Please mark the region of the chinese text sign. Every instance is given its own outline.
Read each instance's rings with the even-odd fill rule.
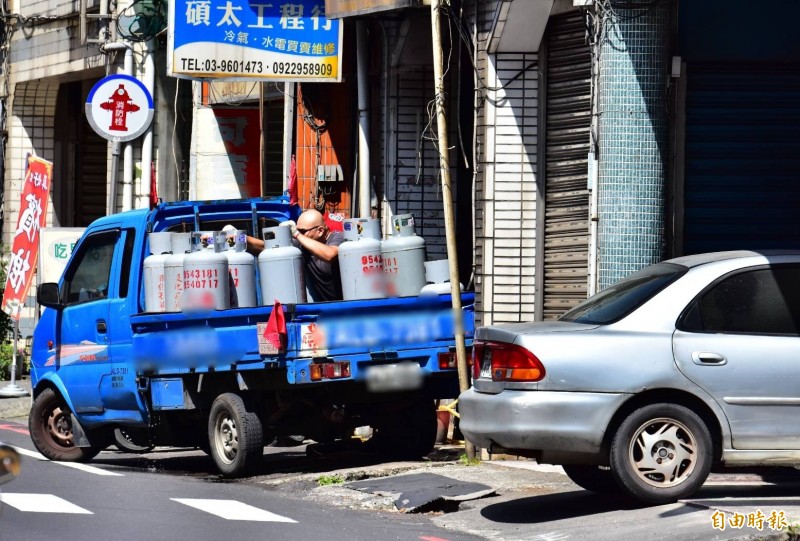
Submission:
[[[340,21],[326,19],[324,13],[324,0],[177,0],[170,3],[170,18],[168,38],[168,75],[198,79],[264,79],[280,81],[340,81],[342,26]]]
[[[32,280],[38,257],[39,233],[45,224],[49,189],[52,177],[52,162],[28,155],[27,165],[21,200],[20,212],[14,236],[1,308],[14,319],[18,320]]]

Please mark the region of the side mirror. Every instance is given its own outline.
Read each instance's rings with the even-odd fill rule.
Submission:
[[[20,471],[20,457],[16,450],[11,447],[4,444],[0,444],[0,485],[4,484],[18,475]]]
[[[43,306],[55,309],[59,309],[63,307],[60,296],[60,292],[57,283],[49,282],[47,283],[40,284],[37,290],[37,303]]]

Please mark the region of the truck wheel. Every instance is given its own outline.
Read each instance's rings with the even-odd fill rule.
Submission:
[[[610,469],[595,465],[575,464],[561,465],[570,480],[583,489],[600,494],[619,494],[621,490],[614,479]]]
[[[208,431],[211,455],[219,471],[226,477],[237,477],[249,472],[263,460],[263,434],[261,422],[255,412],[248,411],[241,397],[233,393],[224,393],[216,398],[211,408],[208,424]]]
[[[712,441],[708,428],[700,417],[688,408],[675,404],[662,403],[650,405],[635,411],[623,421],[612,441],[610,457],[612,472],[619,485],[632,496],[642,501],[653,504],[669,503],[693,495],[704,483],[710,471],[712,459]]]
[[[433,400],[422,399],[414,402],[409,406],[392,414],[390,419],[385,420],[375,427],[375,433],[371,439],[371,445],[375,451],[384,456],[401,459],[418,459],[427,455],[433,450],[435,444],[437,428],[436,408]]]
[[[74,441],[71,412],[62,397],[52,389],[48,388],[42,391],[34,401],[29,416],[29,430],[32,441],[39,452],[48,459],[57,461],[80,462],[88,461],[99,453],[103,449],[99,447],[76,447]]]
[[[139,454],[147,453],[155,447],[149,440],[149,435],[146,430],[131,428],[114,428],[114,443],[119,450]]]

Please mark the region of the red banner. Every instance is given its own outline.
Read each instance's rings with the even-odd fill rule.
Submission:
[[[29,155],[27,159],[27,165],[21,200],[20,211],[16,229],[13,238],[13,246],[7,270],[7,277],[2,302],[2,309],[14,319],[19,320],[21,311],[30,286],[37,263],[40,230],[45,226],[47,212],[48,196],[52,174],[52,163],[43,159]]]

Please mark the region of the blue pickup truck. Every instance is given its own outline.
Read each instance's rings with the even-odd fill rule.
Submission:
[[[146,313],[143,264],[149,253],[149,232],[217,231],[229,224],[250,234],[298,215],[299,209],[282,198],[228,201],[163,203],[152,210],[137,210],[104,217],[91,224],[80,239],[59,283],[41,283],[36,298],[44,309],[34,333],[31,364],[33,403],[29,418],[30,435],[37,449],[50,460],[87,461],[122,437],[132,448],[147,450],[155,446],[194,446],[209,453],[221,474],[232,477],[246,474],[262,461],[264,446],[278,438],[301,436],[321,443],[348,439],[358,426],[372,426],[372,447],[381,454],[419,458],[432,450],[436,433],[435,399],[458,396],[453,315],[449,295],[309,303],[282,306],[286,331],[284,345],[277,350],[266,347],[264,329],[274,305],[184,312]],[[468,347],[474,331],[473,294],[463,293],[463,319]]]

